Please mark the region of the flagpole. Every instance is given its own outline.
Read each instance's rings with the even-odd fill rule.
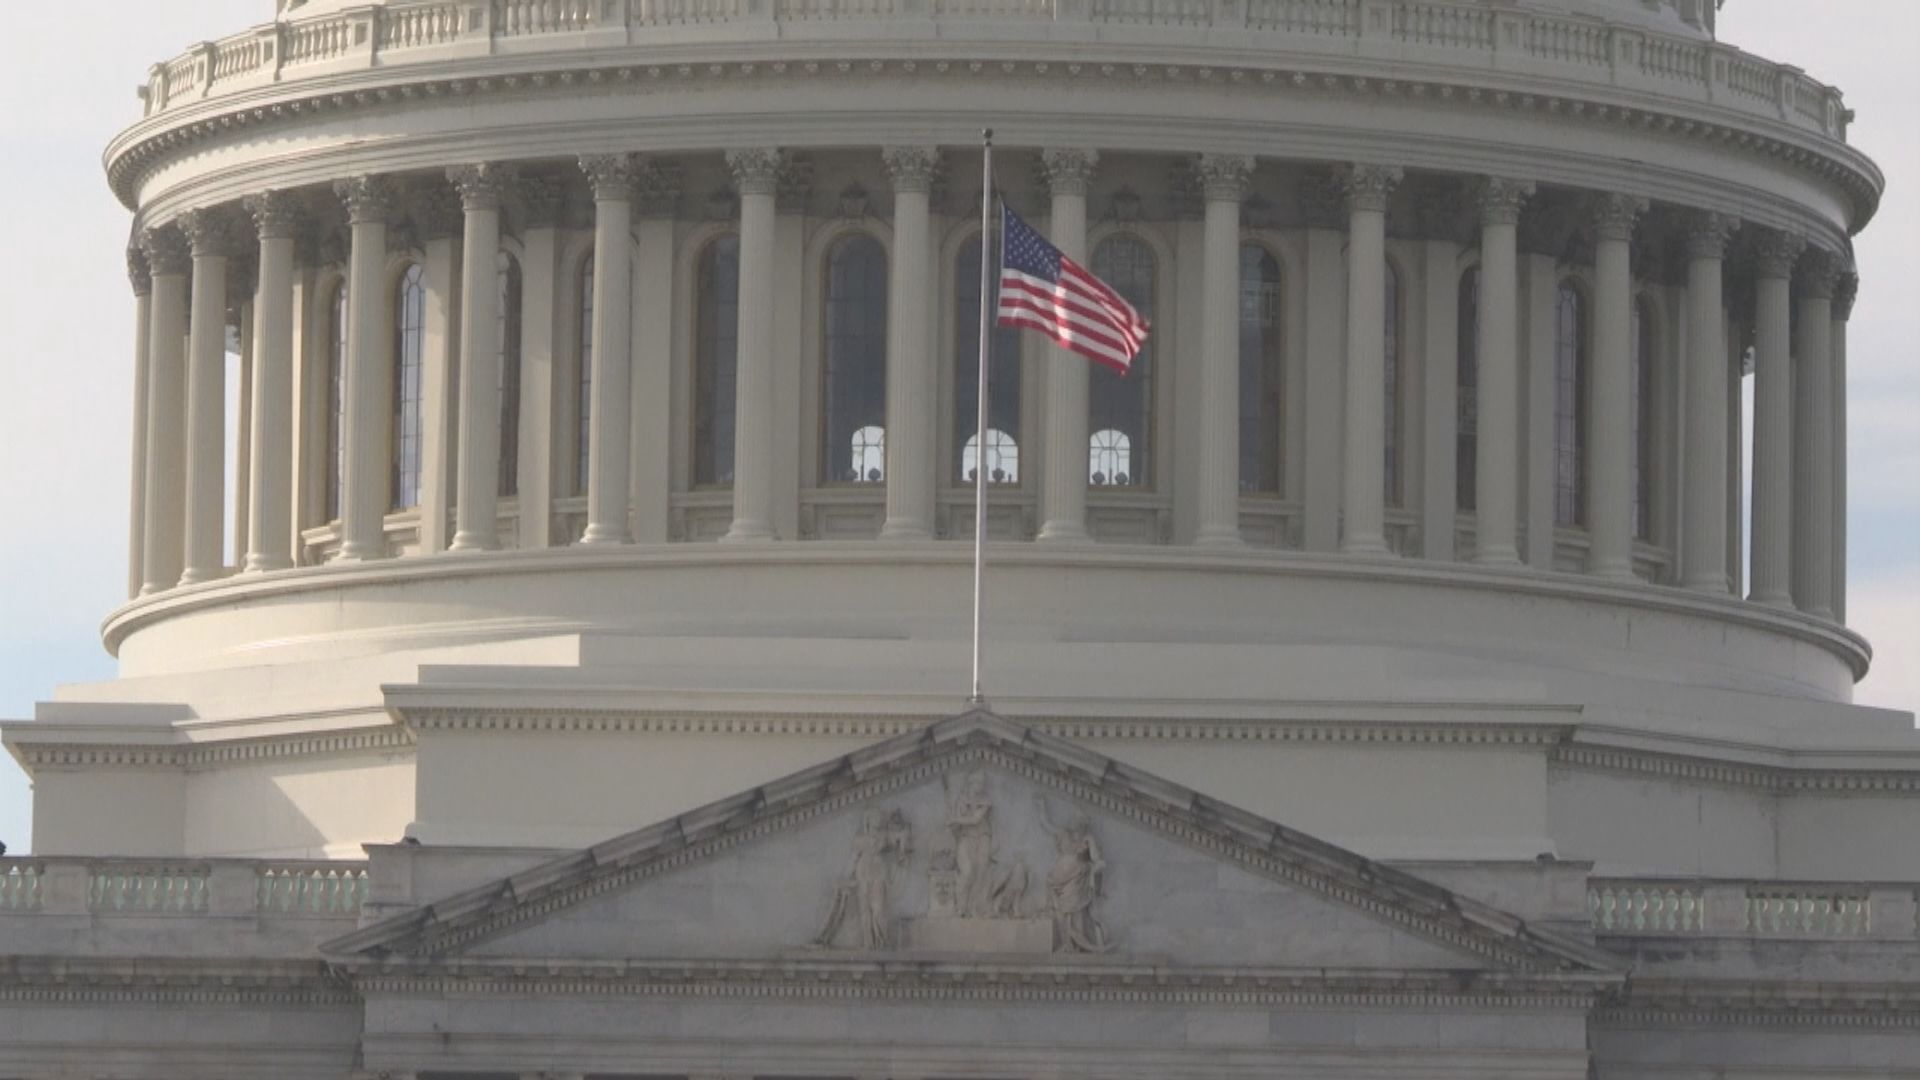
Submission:
[[[983,174],[981,201],[981,229],[977,385],[977,414],[975,476],[975,538],[972,628],[972,684],[970,701],[976,706],[986,702],[983,679],[982,642],[985,557],[988,498],[988,430],[990,335],[990,255],[993,250],[991,215],[993,203],[992,130],[983,130]]]

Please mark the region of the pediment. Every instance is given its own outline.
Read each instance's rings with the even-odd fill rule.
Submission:
[[[900,958],[1242,971],[1599,972],[1610,965],[1592,948],[1537,932],[1503,913],[1052,737],[985,713],[972,712],[360,931],[327,947],[330,955],[405,962],[736,964]]]

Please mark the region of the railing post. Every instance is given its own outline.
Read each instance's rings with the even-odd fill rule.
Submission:
[[[1718,102],[1729,98],[1732,63],[1738,51],[1718,42],[1708,43],[1705,78],[1707,101]]]
[[[1238,28],[1248,26],[1250,0],[1214,0],[1211,16],[1212,25],[1219,27]]]
[[[45,864],[40,881],[40,909],[43,914],[85,915],[90,909],[91,866],[80,862],[58,862]]]
[[[1870,889],[1868,895],[1869,938],[1875,940],[1913,940],[1920,935],[1920,904],[1917,904],[1913,886],[1883,886]]]
[[[1743,884],[1709,884],[1702,888],[1702,932],[1709,935],[1737,936],[1747,934],[1747,890]]]
[[[210,92],[213,82],[214,67],[217,55],[217,46],[210,42],[202,42],[195,45],[188,51],[193,60],[192,67],[193,79],[201,97],[207,96]]]
[[[1359,14],[1359,37],[1363,40],[1387,41],[1391,39],[1393,33],[1391,0],[1363,0]]]
[[[264,67],[269,73],[269,81],[279,82],[285,65],[285,25],[277,22],[259,29],[258,34],[259,45],[265,52],[265,62]]]
[[[219,916],[249,915],[258,911],[258,869],[252,863],[216,863],[210,869],[208,882],[207,907],[209,914]]]
[[[1794,118],[1795,100],[1801,69],[1788,65],[1778,65],[1775,70],[1776,86],[1776,102],[1780,119],[1790,121]]]

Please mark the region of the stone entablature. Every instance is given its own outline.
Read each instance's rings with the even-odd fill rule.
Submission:
[[[1498,7],[1470,0],[1256,0],[1246,9],[1158,0],[987,0],[981,3],[839,0],[803,3],[586,2],[422,0],[290,18],[201,46],[154,68],[143,91],[148,118],[117,140],[107,156],[115,188],[130,207],[147,172],[197,142],[360,109],[495,94],[579,93],[707,79],[806,78],[898,74],[1191,84],[1422,101],[1436,105],[1535,113],[1549,119],[1710,141],[1804,168],[1846,189],[1854,204],[1851,228],[1862,226],[1877,205],[1882,179],[1873,164],[1844,145],[1850,114],[1837,91],[1799,71],[1699,37],[1650,31],[1640,25],[1560,12]],[[909,58],[891,43],[934,30],[950,56]],[[1410,80],[1404,72],[1411,60],[1446,75]],[[325,78],[324,92],[301,93],[302,83]],[[579,67],[555,62],[570,53],[584,57]],[[981,49],[1004,55],[997,63],[980,60]],[[1223,32],[1240,48],[1219,47]]]

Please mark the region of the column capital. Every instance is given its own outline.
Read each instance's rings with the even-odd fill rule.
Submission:
[[[584,155],[579,158],[579,164],[591,187],[596,201],[629,201],[632,197],[632,187],[636,169],[635,158],[629,154],[611,154],[607,155]]]
[[[1349,213],[1360,212],[1386,212],[1392,193],[1405,176],[1401,167],[1364,164],[1353,164],[1340,169],[1338,176]]]
[[[141,234],[140,245],[145,254],[151,275],[155,276],[184,275],[191,269],[191,250],[186,236],[177,226],[169,225],[146,230]]]
[[[637,171],[635,181],[637,209],[642,217],[655,218],[671,218],[678,212],[680,198],[684,187],[684,170],[679,164],[668,162],[651,162]]]
[[[1244,200],[1250,188],[1255,162],[1251,155],[1201,153],[1194,159],[1193,169],[1206,200],[1239,203]]]
[[[501,209],[508,191],[517,177],[516,171],[510,166],[491,163],[475,163],[449,167],[446,171],[447,178],[460,197],[463,210],[471,212]]]
[[[939,148],[933,146],[901,145],[882,148],[882,159],[896,193],[911,192],[927,193],[931,191],[941,161]]]
[[[1605,241],[1630,242],[1636,222],[1649,208],[1649,201],[1644,198],[1616,193],[1601,193],[1592,199],[1589,210],[1597,239]]]
[[[1834,298],[1844,266],[1839,255],[1825,248],[1809,245],[1803,253],[1797,265],[1801,295],[1806,298],[1829,300]]]
[[[276,190],[268,190],[243,198],[243,207],[252,218],[259,240],[292,239],[299,224],[299,201],[287,192]]]
[[[1518,225],[1523,207],[1535,193],[1537,187],[1533,181],[1487,176],[1474,182],[1471,192],[1482,225]]]
[[[1096,150],[1076,148],[1050,148],[1042,151],[1041,168],[1049,192],[1054,195],[1086,196],[1100,156]]]
[[[350,225],[384,224],[392,213],[392,188],[383,176],[368,174],[337,180],[334,185],[335,196],[346,206]]]
[[[1755,247],[1756,269],[1761,277],[1782,279],[1791,277],[1794,266],[1807,245],[1806,239],[1800,235],[1775,229],[1764,229],[1758,235]]]
[[[1850,320],[1851,315],[1857,296],[1859,281],[1858,273],[1850,269],[1840,274],[1833,298],[1833,317],[1843,322]]]
[[[725,154],[728,166],[734,177],[736,186],[741,195],[777,195],[780,181],[787,163],[787,155],[782,149],[770,147],[730,149]]]
[[[1742,220],[1735,216],[1715,211],[1694,211],[1687,215],[1685,221],[1687,255],[1695,259],[1723,259],[1733,234],[1741,228]]]
[[[562,221],[566,207],[566,188],[558,179],[551,177],[519,177],[513,185],[513,192],[518,204],[524,212],[525,227],[529,229],[548,229],[557,227]]]
[[[136,243],[129,246],[126,250],[126,262],[129,280],[133,292],[136,297],[145,297],[151,295],[152,285],[152,273],[146,252]]]
[[[203,208],[186,211],[179,216],[176,223],[190,245],[191,257],[228,257],[232,251],[230,224],[225,212],[214,208]]]

